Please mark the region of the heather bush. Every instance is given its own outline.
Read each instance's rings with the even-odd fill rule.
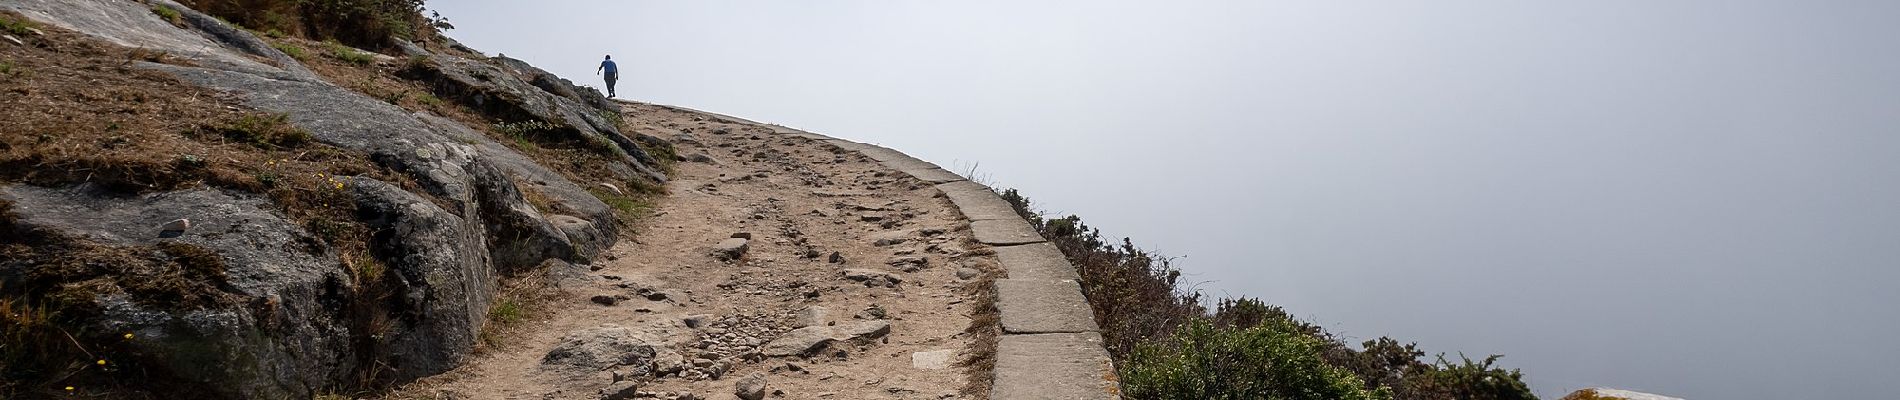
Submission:
[[[1300,321],[1279,307],[1251,298],[1218,299],[1212,312],[1202,305],[1202,295],[1180,285],[1181,271],[1173,266],[1170,258],[1140,249],[1130,239],[1108,240],[1076,216],[1047,218],[1034,211],[1029,200],[1012,188],[1001,193],[1045,238],[1061,250],[1075,266],[1110,355],[1118,362],[1125,393],[1136,399],[1326,399],[1387,398],[1401,400],[1512,400],[1535,399],[1518,371],[1496,367],[1496,354],[1477,361],[1459,355],[1460,362],[1450,362],[1441,354],[1431,363],[1416,345],[1385,337],[1364,341],[1357,350],[1320,327]]]

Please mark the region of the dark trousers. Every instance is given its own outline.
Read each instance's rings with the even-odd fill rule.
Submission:
[[[609,73],[604,76],[607,90],[608,94],[610,97],[614,95],[615,91],[614,87],[617,80],[617,73]]]

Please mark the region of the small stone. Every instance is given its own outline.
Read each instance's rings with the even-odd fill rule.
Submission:
[[[709,321],[711,320],[712,316],[708,314],[691,314],[693,315],[688,315],[682,319],[683,322],[687,327],[697,329],[706,326]]]
[[[635,398],[638,393],[638,386],[632,381],[628,380],[624,380],[613,383],[600,391],[600,398],[604,400],[622,400]]]
[[[881,221],[885,219],[885,215],[881,213],[870,212],[860,215],[860,221],[873,222]]]
[[[23,41],[11,35],[0,35],[0,37],[4,37],[4,39],[17,45],[24,45]]]
[[[807,370],[803,365],[793,362],[786,362],[784,367],[788,370],[796,372],[803,372]]]
[[[814,326],[795,329],[784,334],[762,346],[760,350],[764,355],[775,357],[810,354],[821,348],[832,341],[830,328]]]
[[[735,390],[734,394],[744,400],[762,400],[765,396],[765,390],[767,383],[765,374],[761,372],[754,372],[735,382]]]
[[[981,271],[971,268],[964,267],[956,269],[955,275],[957,278],[965,280],[971,279],[981,275]]]
[[[736,238],[745,239],[749,240],[753,238],[752,234],[748,232],[739,232],[731,235],[730,238]]]
[[[616,304],[620,300],[613,296],[605,295],[595,295],[590,298],[591,301],[595,303],[607,306],[612,306]]]
[[[841,254],[840,252],[834,252],[829,255],[828,262],[835,264],[841,264],[845,262],[845,258]]]
[[[663,374],[676,373],[683,369],[686,364],[684,358],[680,353],[669,350],[660,350],[656,356],[653,365],[655,374]]]
[[[892,274],[874,270],[858,269],[848,269],[843,272],[844,277],[850,280],[862,282],[868,286],[883,286],[890,287],[902,282],[902,279]]]
[[[944,369],[948,367],[952,358],[955,354],[955,350],[940,350],[917,352],[912,353],[912,363],[914,368],[928,370],[935,370]]]
[[[713,256],[722,260],[733,260],[743,257],[748,248],[749,239],[740,238],[729,238],[715,245],[711,253]]]
[[[188,230],[191,226],[191,222],[187,219],[179,219],[168,222],[161,226],[161,232],[182,232]]]
[[[610,183],[603,182],[596,184],[600,187],[616,195],[625,195],[624,191],[623,191],[617,186]]]
[[[703,358],[695,358],[692,362],[692,366],[700,368],[708,368],[714,366],[714,361],[709,359]]]
[[[900,269],[906,272],[913,272],[928,267],[929,262],[927,258],[923,257],[898,257],[890,260],[887,264]]]

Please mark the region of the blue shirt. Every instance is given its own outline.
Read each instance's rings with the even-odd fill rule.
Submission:
[[[601,63],[600,68],[604,69],[605,73],[612,75],[617,75],[617,67],[615,63],[611,60],[605,60]]]

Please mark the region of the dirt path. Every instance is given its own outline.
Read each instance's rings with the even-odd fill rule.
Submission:
[[[668,188],[670,194],[593,271],[562,283],[560,292],[493,348],[458,370],[402,389],[397,395],[489,399],[597,399],[607,392],[644,397],[725,399],[735,397],[735,387],[749,376],[763,376],[765,399],[931,399],[984,397],[985,373],[975,379],[959,362],[985,353],[981,334],[966,333],[988,288],[983,279],[996,271],[993,255],[971,240],[967,222],[931,185],[887,169],[865,157],[807,139],[776,135],[769,129],[657,106],[631,105],[627,122],[633,129],[672,140],[684,158]],[[736,235],[751,235],[743,257],[723,261],[714,248]],[[615,381],[638,382],[638,393]]]

